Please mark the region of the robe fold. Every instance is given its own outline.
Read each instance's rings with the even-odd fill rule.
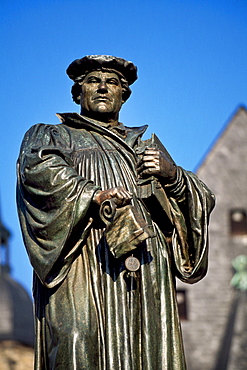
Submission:
[[[35,369],[67,369],[133,370],[186,369],[176,298],[175,276],[188,283],[193,283],[201,279],[207,271],[208,237],[207,231],[209,215],[214,205],[214,197],[210,190],[192,173],[179,168],[179,178],[174,186],[163,186],[168,198],[173,224],[172,235],[166,235],[154,221],[145,204],[138,198],[137,185],[138,177],[136,169],[138,159],[136,149],[146,128],[108,127],[104,124],[76,114],[60,114],[61,124],[55,125],[36,124],[26,133],[21,148],[17,166],[18,179],[17,192],[18,211],[25,245],[34,271],[34,283],[33,290],[35,305],[36,333]],[[132,204],[156,236],[149,238],[132,251],[116,259],[110,250],[105,237],[105,227],[99,217],[99,210],[92,200],[97,190],[104,190],[121,185],[133,194]],[[131,273],[125,269],[125,258],[132,254],[141,261],[139,270]]]

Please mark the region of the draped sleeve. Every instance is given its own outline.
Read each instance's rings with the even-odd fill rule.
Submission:
[[[100,188],[90,181],[80,176],[73,167],[72,158],[73,150],[70,131],[64,125],[49,125],[39,124],[34,126],[26,133],[21,147],[20,154],[17,164],[17,174],[18,178],[17,189],[17,200],[19,216],[24,240],[31,263],[38,277],[45,286],[52,287],[62,281],[67,274],[76,252],[87,235],[92,221],[90,214],[91,204],[94,193]]]
[[[180,179],[176,185],[168,190],[172,217],[175,228],[172,238],[172,245],[174,260],[177,271],[177,275],[180,280],[189,283],[195,283],[204,277],[207,271],[208,263],[208,226],[210,214],[215,204],[215,196],[207,187],[196,175],[179,167],[179,175]]]

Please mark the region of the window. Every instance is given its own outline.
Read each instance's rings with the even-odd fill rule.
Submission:
[[[187,320],[187,305],[186,294],[186,290],[184,289],[177,289],[177,298],[178,308],[180,320]]]
[[[231,235],[235,236],[240,235],[246,235],[247,233],[247,218],[246,211],[242,209],[234,209],[230,211],[230,231]]]

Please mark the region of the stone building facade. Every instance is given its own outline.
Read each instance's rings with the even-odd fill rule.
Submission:
[[[235,113],[206,156],[197,171],[198,176],[203,180],[216,195],[216,207],[212,214],[210,225],[210,243],[209,268],[207,276],[200,282],[192,286],[178,282],[178,291],[183,294],[183,299],[187,304],[187,317],[182,323],[188,370],[242,370],[247,369],[247,295],[246,291],[239,291],[230,284],[234,273],[232,261],[240,255],[247,256],[247,111],[245,107],[240,107]]]

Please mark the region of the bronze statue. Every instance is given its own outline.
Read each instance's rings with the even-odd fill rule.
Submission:
[[[72,93],[74,101],[81,106],[81,114],[73,113],[57,114],[62,123],[55,125],[37,124],[26,133],[21,148],[17,167],[18,175],[17,199],[19,216],[24,240],[31,263],[34,269],[34,291],[36,324],[36,352],[35,369],[99,369],[104,370],[129,369],[133,370],[186,369],[176,300],[175,277],[192,284],[205,276],[207,268],[207,231],[209,215],[214,205],[214,195],[194,174],[177,166],[156,136],[144,142],[141,138],[147,126],[129,128],[119,122],[119,112],[123,103],[129,98],[131,92],[129,87],[137,78],[137,69],[132,63],[120,58],[94,55],[73,61],[66,72],[74,82]]]

